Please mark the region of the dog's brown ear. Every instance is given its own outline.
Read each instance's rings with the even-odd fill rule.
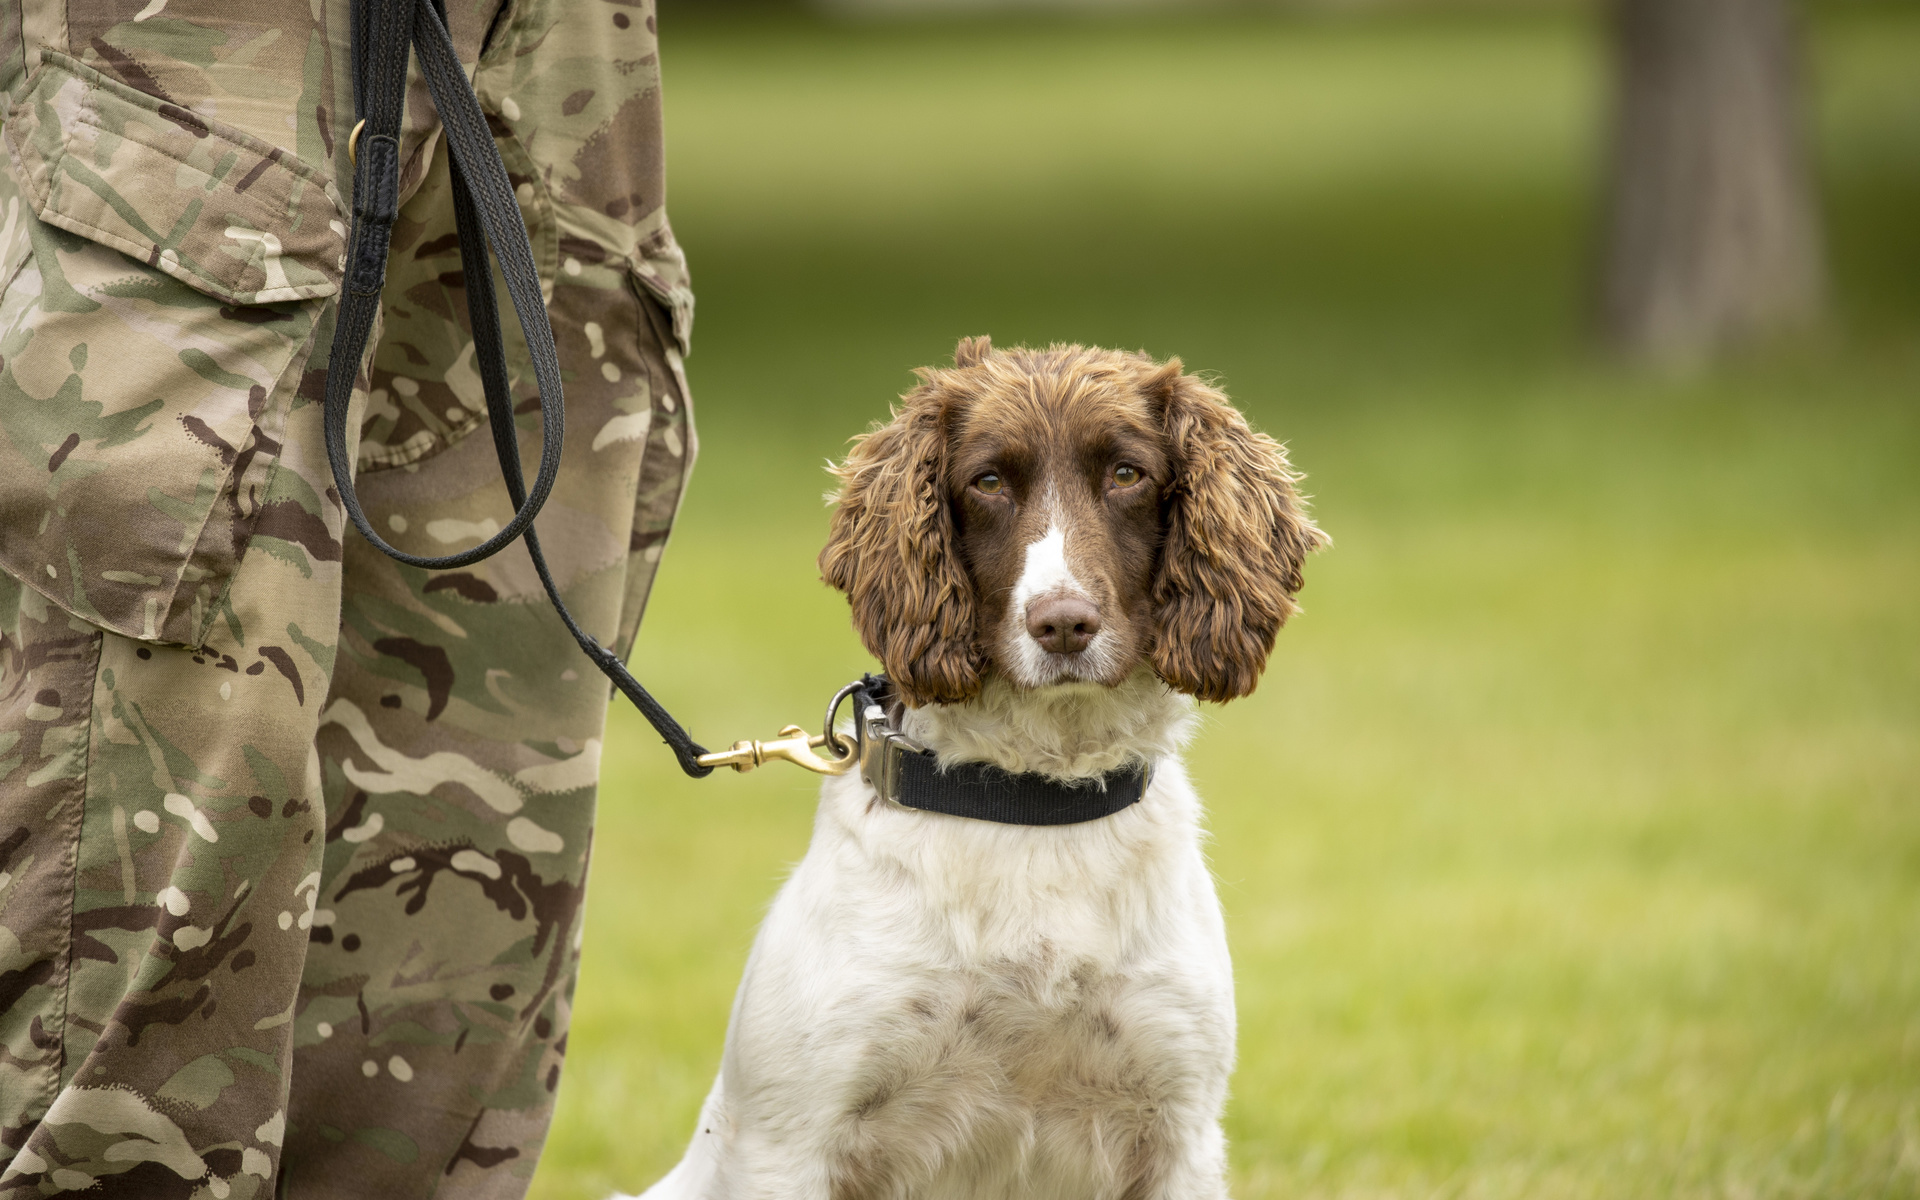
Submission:
[[[954,356],[955,366],[961,368],[972,367],[985,360],[992,351],[990,336],[983,336],[963,338],[957,344]]]
[[[1151,596],[1155,617],[1154,667],[1170,686],[1203,700],[1226,701],[1252,693],[1281,626],[1295,610],[1305,556],[1328,540],[1308,517],[1283,447],[1267,435],[1255,432],[1222,393],[1184,371],[1175,358],[1149,373],[1142,387],[1160,405],[1173,476],[1167,495],[1166,537]]]
[[[845,462],[833,470],[841,482],[828,541],[819,558],[823,581],[849,596],[854,627],[868,651],[881,661],[900,695],[909,705],[966,700],[978,693],[985,662],[975,643],[975,607],[971,585],[960,554],[943,482],[946,438],[944,406],[931,384],[914,390],[892,421],[860,437]]]

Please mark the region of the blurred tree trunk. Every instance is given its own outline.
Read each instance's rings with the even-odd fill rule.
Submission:
[[[1817,209],[1803,138],[1798,30],[1787,0],[1612,0],[1616,96],[1600,302],[1603,332],[1611,346],[1634,358],[1694,363],[1733,343],[1813,320],[1822,306],[1825,272]]]

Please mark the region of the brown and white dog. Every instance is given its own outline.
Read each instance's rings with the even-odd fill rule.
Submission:
[[[774,902],[752,951],[733,1011],[722,1066],[686,1156],[648,1198],[1196,1198],[1224,1196],[1225,1144],[1218,1122],[1234,1054],[1233,986],[1220,906],[1201,852],[1200,806],[1177,756],[1197,699],[1226,701],[1252,692],[1301,583],[1303,558],[1326,539],[1308,518],[1281,445],[1250,428],[1222,393],[1170,361],[1077,346],[997,351],[982,337],[960,342],[952,368],[927,369],[891,421],[860,438],[844,465],[822,576],[850,597],[855,627],[905,700],[901,728],[948,764],[976,760],[1071,781],[1147,759],[1156,769],[1141,801],[1099,820],[1060,826],[1002,825],[887,804],[855,774],[826,782],[810,849]]]

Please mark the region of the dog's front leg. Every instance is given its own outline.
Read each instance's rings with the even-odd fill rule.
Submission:
[[[832,1193],[831,1179],[825,1158],[817,1150],[766,1136],[765,1131],[751,1130],[738,1137],[721,1168],[713,1191],[701,1200],[828,1200]]]
[[[726,1098],[728,1071],[724,1065],[704,1106],[686,1154],[678,1165],[643,1195],[639,1200],[760,1200],[766,1198],[826,1200],[832,1190],[825,1155],[808,1147],[818,1141],[818,1133],[785,1121],[751,1117],[742,1124]]]
[[[1209,1114],[1195,1112],[1183,1123],[1177,1115],[1170,1135],[1157,1186],[1142,1193],[1160,1200],[1226,1200],[1228,1193],[1226,1174],[1226,1141],[1218,1121]]]
[[[748,960],[732,1014],[722,1066],[700,1128],[714,1131],[715,1141],[706,1148],[714,1164],[705,1191],[684,1193],[686,1200],[822,1200],[845,1191],[834,1184],[847,1097],[857,1091],[857,1078],[871,1038],[868,1006],[874,985],[845,940],[860,927],[860,906],[832,870],[832,854],[817,841],[772,904]],[[703,1133],[697,1133],[687,1160],[695,1159]]]
[[[733,1139],[731,1114],[726,1106],[724,1087],[725,1076],[723,1071],[717,1078],[704,1104],[692,1138],[681,1161],[641,1196],[638,1200],[718,1200],[726,1194],[719,1184],[721,1168]],[[624,1196],[616,1196],[612,1200],[633,1200]]]

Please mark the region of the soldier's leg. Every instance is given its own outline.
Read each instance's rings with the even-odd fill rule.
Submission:
[[[327,304],[344,250],[344,204],[333,185],[345,6],[296,0],[178,0],[169,7],[28,0],[0,30],[8,154],[0,187],[0,668],[0,1063],[0,1193],[243,1197],[270,1194],[284,1132],[294,1006],[317,892],[323,814],[313,742],[338,630],[341,518],[328,490],[316,391]]]
[[[337,627],[340,519],[325,495],[317,406],[300,401],[343,242],[325,170],[299,157],[321,118],[269,121],[325,105],[326,38],[305,3],[281,5],[285,25],[253,56],[265,80],[225,93],[239,78],[145,52],[163,31],[185,45],[182,23],[135,28],[108,6],[32,4],[6,35],[8,167],[0,174],[0,626],[0,918],[0,1076],[1,1194],[248,1197],[268,1193],[279,1153],[291,1052],[291,1025],[318,862],[321,807],[312,742]],[[190,116],[181,104],[223,109],[233,122]]]
[[[130,485],[147,483],[147,495],[173,525],[184,567],[165,577],[80,558],[50,556],[75,568],[54,602],[20,587],[14,540],[5,545],[12,574],[0,589],[0,620],[8,621],[0,680],[0,784],[22,786],[0,805],[0,923],[20,936],[0,939],[0,1045],[0,1121],[8,1164],[0,1189],[46,1193],[100,1183],[98,1194],[159,1195],[203,1189],[213,1196],[256,1194],[273,1174],[278,1146],[288,1138],[286,1114],[275,1103],[288,1089],[287,1040],[302,1013],[285,993],[304,938],[327,938],[345,919],[318,894],[330,885],[345,909],[356,896],[373,903],[368,928],[382,924],[369,886],[342,892],[351,876],[314,879],[326,833],[354,848],[373,837],[369,816],[343,824],[355,797],[341,785],[326,823],[311,788],[318,771],[310,739],[336,650],[326,612],[338,613],[340,517],[319,452],[318,407],[289,404],[299,366],[270,343],[278,336],[308,345],[280,323],[287,311],[312,325],[319,306],[295,301],[273,315],[251,307],[268,297],[237,262],[258,273],[266,259],[222,257],[223,238],[266,249],[264,239],[246,240],[247,223],[214,226],[172,216],[123,229],[113,224],[115,173],[106,173],[107,205],[85,208],[126,246],[161,230],[166,240],[141,250],[141,268],[57,231],[46,235],[21,204],[5,210],[7,312],[0,312],[0,386],[16,387],[0,418],[41,417],[48,405],[77,414],[66,438],[8,426],[6,445],[26,456],[12,482],[51,475],[46,495],[104,495],[98,481],[76,491],[75,482],[114,465],[110,451],[133,438],[192,438],[191,452],[218,451],[202,494],[166,486],[179,480],[144,478],[140,467],[119,472]],[[550,532],[556,561],[592,629],[603,637],[629,638],[693,445],[668,334],[639,332],[658,317],[642,304],[630,338],[621,317],[604,315],[610,292],[632,301],[635,281],[672,308],[675,331],[683,338],[691,307],[680,262],[660,209],[657,96],[651,6],[575,9],[528,0],[503,23],[492,20],[490,6],[460,7],[452,14],[462,54],[495,31],[504,50],[477,74],[485,102],[515,136],[503,143],[527,204],[544,212],[532,222],[545,276],[558,285],[554,308],[565,359],[586,366],[586,384],[569,383],[574,436],[607,463],[633,455],[618,501],[606,499],[605,478],[586,477],[575,510],[608,515],[603,529],[626,542],[617,569],[596,558],[571,556],[582,543]],[[344,123],[331,97],[343,77],[344,38],[319,30],[342,6],[267,2],[221,8],[219,0],[175,1],[161,20],[142,25],[152,6],[35,4],[7,38],[20,38],[6,58],[17,70],[32,69],[39,44],[71,47],[98,77],[70,70],[93,88],[85,105],[13,110],[8,136],[30,128],[21,112],[44,113],[49,148],[67,144],[57,136],[71,111],[118,121],[133,104],[138,135],[115,142],[117,153],[150,145],[183,168],[203,167],[220,192],[205,210],[221,215],[259,203],[275,211],[252,224],[266,230],[292,211],[282,174],[331,156],[340,164]],[[365,1195],[386,1179],[374,1164],[364,1178],[326,1175],[329,1162],[347,1170],[361,1160],[329,1158],[329,1151],[369,1149],[409,1168],[401,1177],[416,1192],[437,1186],[520,1191],[545,1121],[548,1085],[564,1037],[558,998],[570,976],[570,958],[535,961],[542,952],[571,955],[571,935],[540,936],[537,920],[508,954],[524,956],[520,974],[549,1010],[526,1010],[495,1031],[504,1050],[463,1060],[460,1036],[438,1066],[456,1075],[473,1063],[471,1079],[439,1079],[440,1094],[475,1111],[450,1149],[438,1123],[416,1116],[414,1150],[380,1131],[405,1131],[359,1105],[379,1098],[343,1087],[413,1073],[404,1055],[358,1060],[336,1073],[320,1054],[308,1088],[304,1072],[294,1075],[292,1109],[313,1113],[313,1142],[286,1155],[288,1188],[310,1181]],[[543,913],[577,902],[587,796],[571,785],[577,774],[592,775],[581,736],[603,710],[604,684],[593,694],[576,677],[547,697],[536,688],[518,703],[553,709],[552,740],[525,744],[527,725],[509,731],[544,761],[492,754],[478,745],[500,729],[480,729],[470,752],[454,751],[520,791],[524,811],[543,793],[563,796],[534,814],[494,812],[492,842],[472,841],[505,878],[511,852],[529,864],[521,883],[543,893]],[[347,708],[333,709],[326,736],[358,747],[389,746],[381,719],[400,713],[374,665],[389,658],[418,671],[424,722],[438,687],[449,708],[463,682],[436,675],[431,641],[389,629],[364,614],[346,618],[364,687],[342,688],[340,698],[364,701],[372,741],[355,741]],[[417,425],[394,443],[375,427],[372,450],[412,445],[376,465],[405,466],[472,429],[478,409],[470,359],[433,357],[431,347],[413,393],[394,383],[393,409],[443,424],[437,432]],[[397,570],[382,560],[369,575],[368,596],[420,614],[460,596],[489,604],[480,587],[459,578],[437,588],[404,577],[384,591],[378,571]],[[334,270],[326,222],[315,217],[281,244],[279,264],[299,287]],[[166,96],[229,114],[242,131],[292,153],[258,166],[257,148],[225,139],[215,123],[164,106]],[[503,614],[523,606],[498,599],[538,596],[522,558],[519,573],[475,575]],[[34,262],[63,264],[44,287],[17,288],[25,230],[35,235]],[[310,998],[340,983],[328,954],[349,953],[345,934],[325,943],[308,979]],[[102,376],[149,386],[163,398],[157,418],[133,393],[103,395],[95,386]],[[215,54],[178,56],[182,30],[207,35]],[[403,989],[413,977],[407,944],[385,964],[399,964],[386,983]],[[497,718],[505,709],[483,677],[475,708]],[[411,759],[355,762],[355,770],[388,776]],[[468,415],[426,407],[437,389],[453,393]],[[515,920],[535,907],[518,883],[520,898],[492,911]],[[221,587],[250,540],[253,547],[223,609]],[[93,372],[86,371],[89,323],[112,334],[98,339]],[[193,199],[200,191],[142,193],[144,203]],[[318,1018],[298,1030],[304,1045],[325,1045]],[[82,541],[114,543],[111,515]],[[189,280],[212,304],[168,284],[161,272]],[[88,525],[65,507],[58,508],[53,540],[65,536],[59,521]],[[563,638],[542,650],[551,662],[574,651]],[[134,520],[129,531],[149,538],[164,522]],[[122,172],[129,182],[160,177],[136,163]],[[508,800],[476,773],[473,793]],[[396,339],[392,344],[416,364],[423,347]],[[437,1045],[428,1029],[388,1034]],[[67,388],[58,359],[88,381]],[[203,383],[230,394],[206,409]],[[350,781],[342,749],[329,779]],[[89,691],[85,720],[77,720],[72,697]],[[483,638],[503,636],[475,617],[468,624]],[[68,320],[103,306],[108,316],[92,323]],[[49,318],[17,320],[16,302]],[[99,178],[62,193],[83,200]],[[363,1034],[372,1035],[372,1015],[356,1008]],[[490,883],[499,883],[475,859],[462,859]],[[464,992],[451,1010],[473,1020]],[[182,319],[194,322],[195,337],[177,337]],[[62,901],[75,916],[64,929],[58,920]],[[186,462],[180,453],[162,453],[153,463]],[[446,932],[463,940],[469,932],[456,920]],[[406,929],[389,922],[388,948]],[[563,22],[569,12],[591,12],[591,18]],[[414,476],[431,478],[432,463],[423,463]],[[6,79],[18,102],[21,77]],[[502,1005],[489,982],[485,1002]],[[322,180],[314,178],[308,196],[320,196]],[[405,855],[384,862],[390,876]],[[219,50],[247,49],[245,61]],[[450,856],[440,873],[460,872]],[[79,284],[65,276],[72,258]],[[163,144],[193,138],[174,151]],[[510,620],[510,637],[525,626]],[[295,904],[275,905],[288,892]],[[427,248],[411,246],[416,262]]]
[[[0,25],[7,151],[0,166],[0,798],[0,1193],[242,1197],[268,1193],[280,1147],[296,994],[319,855],[321,803],[311,742],[337,628],[340,524],[318,450],[318,408],[299,401],[344,246],[343,205],[331,182],[345,7],[298,0],[176,0],[171,5],[23,0]]]
[[[318,737],[329,813],[318,917],[294,1029],[298,1047],[285,1168],[288,1197],[520,1196],[530,1179],[551,1112],[565,1051],[608,683],[581,654],[546,601],[523,545],[461,571],[429,572],[400,565],[350,535],[339,654]],[[691,426],[667,316],[616,261],[557,278],[550,308],[568,378],[566,444],[560,481],[537,526],[570,608],[589,631],[610,644],[635,624],[691,459]],[[360,495],[371,519],[397,546],[419,554],[445,554],[471,545],[504,523],[511,511],[484,428],[423,461],[361,474]],[[383,347],[376,384],[412,397],[446,398],[445,374],[425,370]],[[537,413],[520,421],[529,472],[540,435]]]
[[[67,613],[10,577],[0,577],[6,652],[0,685],[12,762],[0,758],[0,821],[9,853],[3,919],[20,937],[0,939],[16,987],[5,997],[7,1123],[18,1136],[0,1191],[41,1195],[73,1189],[106,1196],[269,1196],[284,1129],[294,1004],[316,903],[323,822],[312,736],[329,679],[339,595],[339,518],[315,486],[325,465],[300,456],[300,428],[318,413],[312,404],[288,416],[289,448],[260,502],[280,507],[286,541],[249,559],[201,647],[155,645],[103,630]]]
[[[285,1171],[287,1196],[518,1196],[526,1189],[549,1118],[564,1051],[608,684],[579,652],[546,602],[523,546],[465,570],[431,573],[401,566],[350,536],[339,656],[319,738],[329,813],[321,903],[295,1028],[298,1048]],[[631,641],[695,448],[680,363],[692,311],[684,267],[662,211],[658,73],[652,5],[585,5],[525,0],[492,31],[474,78],[526,217],[566,378],[566,443],[560,482],[537,526],[569,604],[589,632],[623,649]],[[445,554],[476,543],[508,518],[467,335],[460,261],[436,159],[396,229],[386,316],[363,436],[361,498],[383,535],[414,554]],[[531,467],[540,435],[513,320],[507,319],[525,461]]]

